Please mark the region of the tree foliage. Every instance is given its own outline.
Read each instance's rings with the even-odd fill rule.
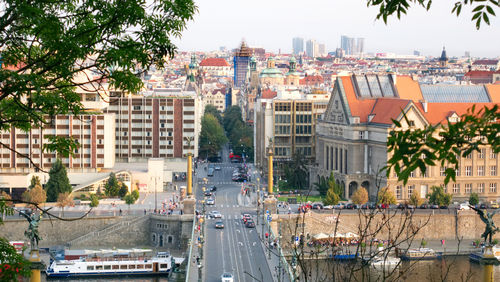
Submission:
[[[72,187],[67,176],[67,172],[65,167],[60,159],[56,159],[51,168],[49,172],[49,179],[47,183],[45,188],[47,193],[47,202],[53,202],[57,201],[58,195],[65,192],[72,192]]]
[[[254,147],[253,140],[253,128],[245,123],[242,117],[241,107],[236,106],[232,106],[227,108],[224,114],[223,123],[224,128],[227,134],[228,138],[232,145],[233,153],[237,155],[245,155],[245,158],[252,160],[253,158]]]
[[[105,194],[108,196],[115,197],[113,196],[118,196],[120,191],[120,184],[117,179],[115,173],[111,172],[109,177],[105,185]]]
[[[5,203],[6,206],[11,207],[13,206],[13,202],[9,200],[12,200],[11,196],[4,191],[3,190],[0,194],[0,201],[4,203]]]
[[[475,22],[476,27],[478,30],[483,22],[490,26],[490,16],[496,16],[495,11],[499,6],[499,1],[495,0],[457,0],[454,4],[451,13],[456,14],[457,18],[461,13],[463,7],[468,7],[471,9],[472,15],[471,21]],[[382,19],[386,24],[389,17],[395,14],[399,20],[403,14],[404,16],[411,6],[418,5],[425,8],[426,10],[430,10],[432,5],[432,0],[367,0],[367,5],[378,7],[379,11],[376,17],[378,19]]]
[[[131,194],[127,194],[124,198],[125,203],[129,206],[130,209],[130,205],[134,204],[136,202],[136,198]]]
[[[97,195],[93,194],[91,194],[90,197],[90,202],[89,206],[93,208],[98,206],[99,204],[99,199]]]
[[[46,202],[47,200],[47,194],[40,184],[37,184],[33,189],[29,190],[28,195],[28,202],[31,202],[37,204],[41,204]]]
[[[121,198],[123,198],[128,192],[128,187],[122,182],[118,184],[120,185],[120,187],[118,192],[118,196]]]
[[[68,206],[73,206],[74,204],[73,197],[72,199],[72,194],[68,192],[63,192],[65,193],[60,193],[58,196],[56,206],[61,207],[62,211],[62,215],[64,216],[64,208]]]
[[[136,189],[134,189],[131,194],[135,199],[136,201],[138,200],[140,195],[139,196],[139,191]]]
[[[451,203],[452,195],[444,192],[444,188],[440,186],[433,186],[431,187],[431,191],[432,192],[427,195],[430,204],[433,204],[441,206],[447,206]]]
[[[28,188],[29,190],[33,189],[36,185],[41,185],[40,178],[36,175],[34,175],[31,179],[30,184]]]
[[[423,204],[425,200],[421,198],[420,192],[418,190],[414,190],[412,194],[409,199],[409,203],[414,206],[417,207]]]
[[[387,142],[388,152],[392,154],[385,169],[388,178],[393,170],[398,177],[398,181],[402,181],[406,184],[411,173],[418,169],[424,174],[429,166],[437,166],[446,167],[445,172],[444,185],[448,184],[450,180],[456,181],[456,172],[459,167],[459,156],[466,157],[474,151],[478,151],[485,146],[490,146],[494,153],[500,152],[500,139],[497,135],[500,130],[500,124],[496,121],[500,119],[500,112],[497,104],[490,108],[485,107],[476,112],[474,105],[455,122],[448,121],[446,125],[428,125],[423,128],[417,128],[405,129],[400,121],[392,120],[396,128],[390,132]],[[408,118],[404,116],[405,121],[409,124]]]
[[[10,242],[0,236],[0,256],[2,260],[0,264],[0,281],[19,281],[19,276],[25,277],[29,277],[31,274],[30,266],[30,262],[21,255],[17,253],[14,247],[9,244]]]
[[[206,157],[216,156],[221,149],[224,144],[227,143],[227,139],[224,133],[224,131],[217,118],[210,113],[206,113],[202,118],[201,125],[202,126],[200,134],[199,143],[199,156],[203,157],[208,156]]]
[[[469,204],[475,206],[473,205],[477,205],[479,202],[479,195],[476,193],[474,192],[470,194],[469,199]]]
[[[323,202],[326,205],[336,205],[340,201],[340,197],[339,196],[335,191],[333,187],[329,188],[326,194],[326,196]]]
[[[209,104],[205,106],[204,114],[210,114],[214,116],[218,121],[222,126],[222,124],[223,120],[220,111],[213,105]]]
[[[368,199],[368,194],[367,190],[363,187],[361,187],[357,189],[352,196],[351,199],[354,204],[361,205],[367,203],[369,198]]]
[[[284,176],[287,181],[288,187],[292,189],[297,189],[301,190],[307,187],[308,172],[306,166],[305,167],[306,162],[305,157],[298,150],[292,156],[291,161],[287,162],[284,167]]]
[[[321,196],[325,196],[327,193],[327,192],[329,189],[327,178],[323,177],[325,176],[320,176],[318,182],[317,182],[313,184],[316,188]]]
[[[379,189],[379,191],[377,197],[377,203],[382,204],[396,204],[396,198],[393,191],[386,187]]]
[[[192,0],[179,1],[161,0],[144,1],[128,0],[117,1],[99,0],[84,0],[24,1],[6,0],[1,3],[0,20],[0,29],[1,63],[4,67],[0,69],[0,130],[10,130],[12,126],[26,132],[33,127],[40,127],[49,123],[55,115],[78,114],[83,110],[76,88],[81,88],[86,92],[102,93],[104,88],[103,83],[109,83],[110,88],[137,92],[142,86],[140,75],[151,67],[162,68],[167,60],[173,57],[177,49],[171,39],[179,38],[188,21],[192,19],[197,7]],[[66,157],[78,147],[77,139],[49,136],[50,142],[44,144],[43,151],[56,151],[61,155]],[[6,147],[10,145],[1,143]]]

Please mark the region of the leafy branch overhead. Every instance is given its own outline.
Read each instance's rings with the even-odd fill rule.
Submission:
[[[471,21],[475,22],[476,27],[478,30],[483,22],[490,26],[490,17],[496,16],[495,11],[499,6],[499,0],[461,0],[455,2],[451,12],[457,15],[457,18],[461,13],[463,8],[467,6],[471,7],[472,16]],[[412,5],[417,5],[429,10],[434,2],[431,0],[367,0],[367,6],[375,6],[380,8],[376,18],[381,19],[386,23],[387,23],[389,16],[396,15],[399,20],[403,14],[404,16]]]
[[[180,37],[188,21],[192,20],[197,8],[193,0],[155,0],[147,1],[125,0],[116,1],[102,0],[77,0],[31,1],[1,0],[0,5],[0,87],[0,130],[11,130],[12,127],[24,131],[53,124],[53,118],[58,115],[79,115],[83,110],[79,92],[99,94],[105,101],[108,88],[133,92],[139,91],[142,87],[141,74],[152,66],[162,68],[167,60],[173,57],[177,49],[171,39]],[[73,139],[50,137],[50,144],[44,147],[44,151],[56,151],[65,157],[72,152],[79,144]]]
[[[477,111],[474,105],[458,118],[452,121],[448,120],[447,124],[429,125],[422,128],[405,128],[401,122],[393,120],[395,128],[389,135],[387,141],[388,151],[391,155],[384,169],[388,178],[392,171],[396,173],[398,180],[406,184],[411,173],[419,169],[422,174],[426,173],[428,167],[439,165],[445,168],[445,173],[444,185],[448,184],[450,180],[456,181],[456,172],[459,168],[459,157],[467,157],[475,151],[479,152],[481,148],[489,147],[496,155],[500,150],[500,140],[499,136],[500,124],[500,112],[497,104],[489,108],[485,107]],[[406,124],[410,124],[407,115],[402,115]]]

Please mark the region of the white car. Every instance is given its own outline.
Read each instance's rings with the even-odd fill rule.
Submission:
[[[211,211],[209,214],[210,217],[213,218],[222,218],[222,216],[220,212],[218,211]]]
[[[226,272],[221,275],[221,282],[233,282],[234,280],[233,275],[230,273]]]
[[[212,198],[210,198],[206,200],[206,204],[209,205],[214,205],[215,204],[215,200]]]
[[[215,170],[218,171],[222,170],[221,169],[221,168],[218,164],[216,167],[215,165]]]
[[[461,203],[458,208],[460,210],[470,210],[469,204],[467,203]]]

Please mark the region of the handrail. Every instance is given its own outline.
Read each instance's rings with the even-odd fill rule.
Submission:
[[[192,236],[191,234],[189,253],[187,262],[186,273],[186,282],[190,282],[189,279],[190,268],[191,266],[192,253],[195,240],[194,240],[196,224],[196,216],[193,215],[193,221]]]

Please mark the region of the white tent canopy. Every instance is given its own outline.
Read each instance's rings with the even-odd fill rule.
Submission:
[[[335,233],[330,234],[330,238],[344,238],[345,236],[345,235],[339,232],[335,232]]]
[[[313,236],[314,241],[315,240],[328,239],[329,237],[330,236],[324,233],[319,233]]]
[[[356,234],[351,232],[347,232],[345,235],[345,238],[355,238],[360,237]]]

